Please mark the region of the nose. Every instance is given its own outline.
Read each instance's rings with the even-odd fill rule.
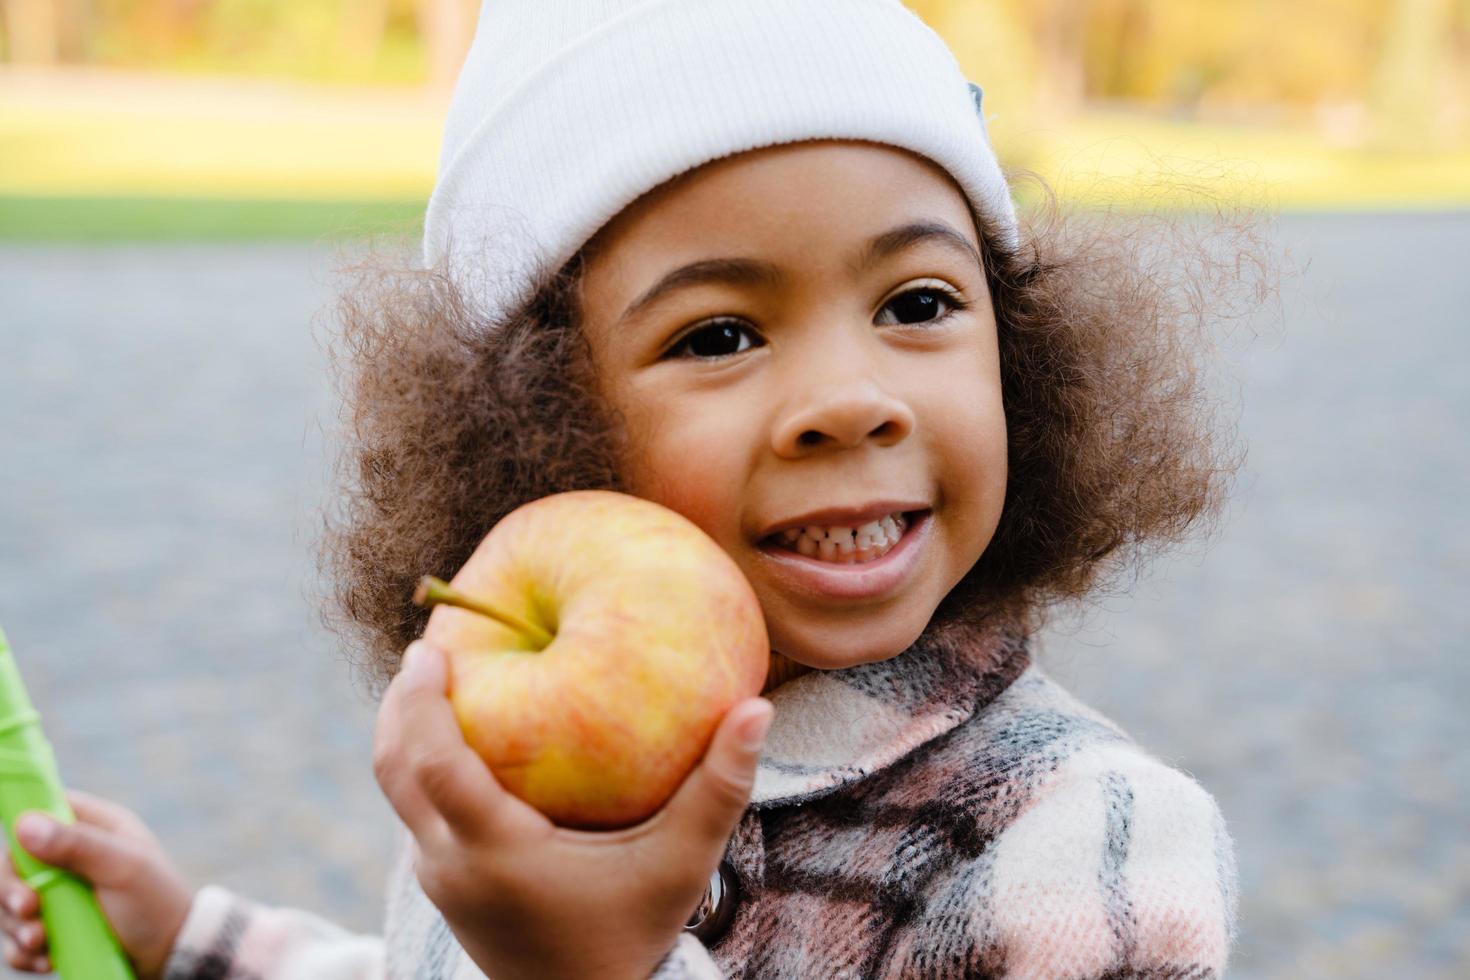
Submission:
[[[793,458],[830,449],[852,449],[869,442],[878,446],[889,446],[901,442],[913,431],[915,423],[913,411],[905,401],[887,392],[870,377],[854,377],[841,382],[820,384],[806,389],[772,430],[773,448],[779,456]]]

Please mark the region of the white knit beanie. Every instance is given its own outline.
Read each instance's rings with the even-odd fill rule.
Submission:
[[[431,266],[449,255],[449,272],[481,314],[493,320],[526,302],[538,277],[557,270],[611,218],[647,191],[692,168],[737,152],[775,144],[822,138],[867,140],[908,149],[937,163],[951,175],[976,209],[999,229],[1003,246],[1016,247],[1015,209],[979,112],[979,88],[969,85],[947,45],[899,0],[484,0],[477,31],[461,72],[447,118],[436,186],[425,215],[424,260]]]

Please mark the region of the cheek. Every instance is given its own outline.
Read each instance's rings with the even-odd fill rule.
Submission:
[[[629,416],[629,458],[626,475],[633,493],[673,509],[695,523],[728,550],[738,535],[740,511],[737,489],[745,484],[739,470],[739,455],[733,451],[733,435],[689,412],[653,411],[636,420]]]
[[[998,526],[1008,480],[1008,434],[998,379],[989,379],[977,392],[973,375],[966,379],[957,376],[935,387],[936,391],[952,392],[969,391],[974,393],[962,402],[946,398],[941,404],[932,404],[929,415],[939,426],[930,453],[939,462],[943,492],[948,501],[955,537],[957,571],[961,574],[983,553]]]
[[[987,392],[986,396],[967,420],[969,432],[966,439],[971,448],[971,459],[979,480],[985,487],[1005,486],[1008,466],[1008,435],[1005,417],[999,394]]]
[[[973,490],[974,499],[971,518],[974,524],[972,535],[975,545],[972,560],[977,560],[989,544],[999,523],[1004,504],[1008,482],[1008,452],[1006,427],[1003,414],[997,404],[994,412],[980,421],[971,464],[975,474]]]

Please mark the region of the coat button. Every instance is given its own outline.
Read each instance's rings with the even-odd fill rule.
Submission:
[[[685,931],[692,934],[706,946],[710,946],[724,934],[733,919],[739,896],[738,880],[731,865],[723,860],[711,876],[703,897],[684,927]]]

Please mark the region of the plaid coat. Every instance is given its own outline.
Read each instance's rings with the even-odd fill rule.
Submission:
[[[750,803],[726,851],[735,884],[724,932],[705,943],[686,932],[658,967],[653,980],[735,978],[969,978],[1202,980],[1222,976],[1236,927],[1236,871],[1231,840],[1214,799],[1189,776],[1149,755],[1115,725],[1068,694],[1030,659],[1025,638],[1001,633],[979,650],[920,645],[887,662],[800,676],[769,695],[777,708]],[[166,980],[481,980],[418,885],[404,845],[389,878],[385,937],[352,935],[304,911],[260,906],[215,885],[202,888],[169,963]]]

